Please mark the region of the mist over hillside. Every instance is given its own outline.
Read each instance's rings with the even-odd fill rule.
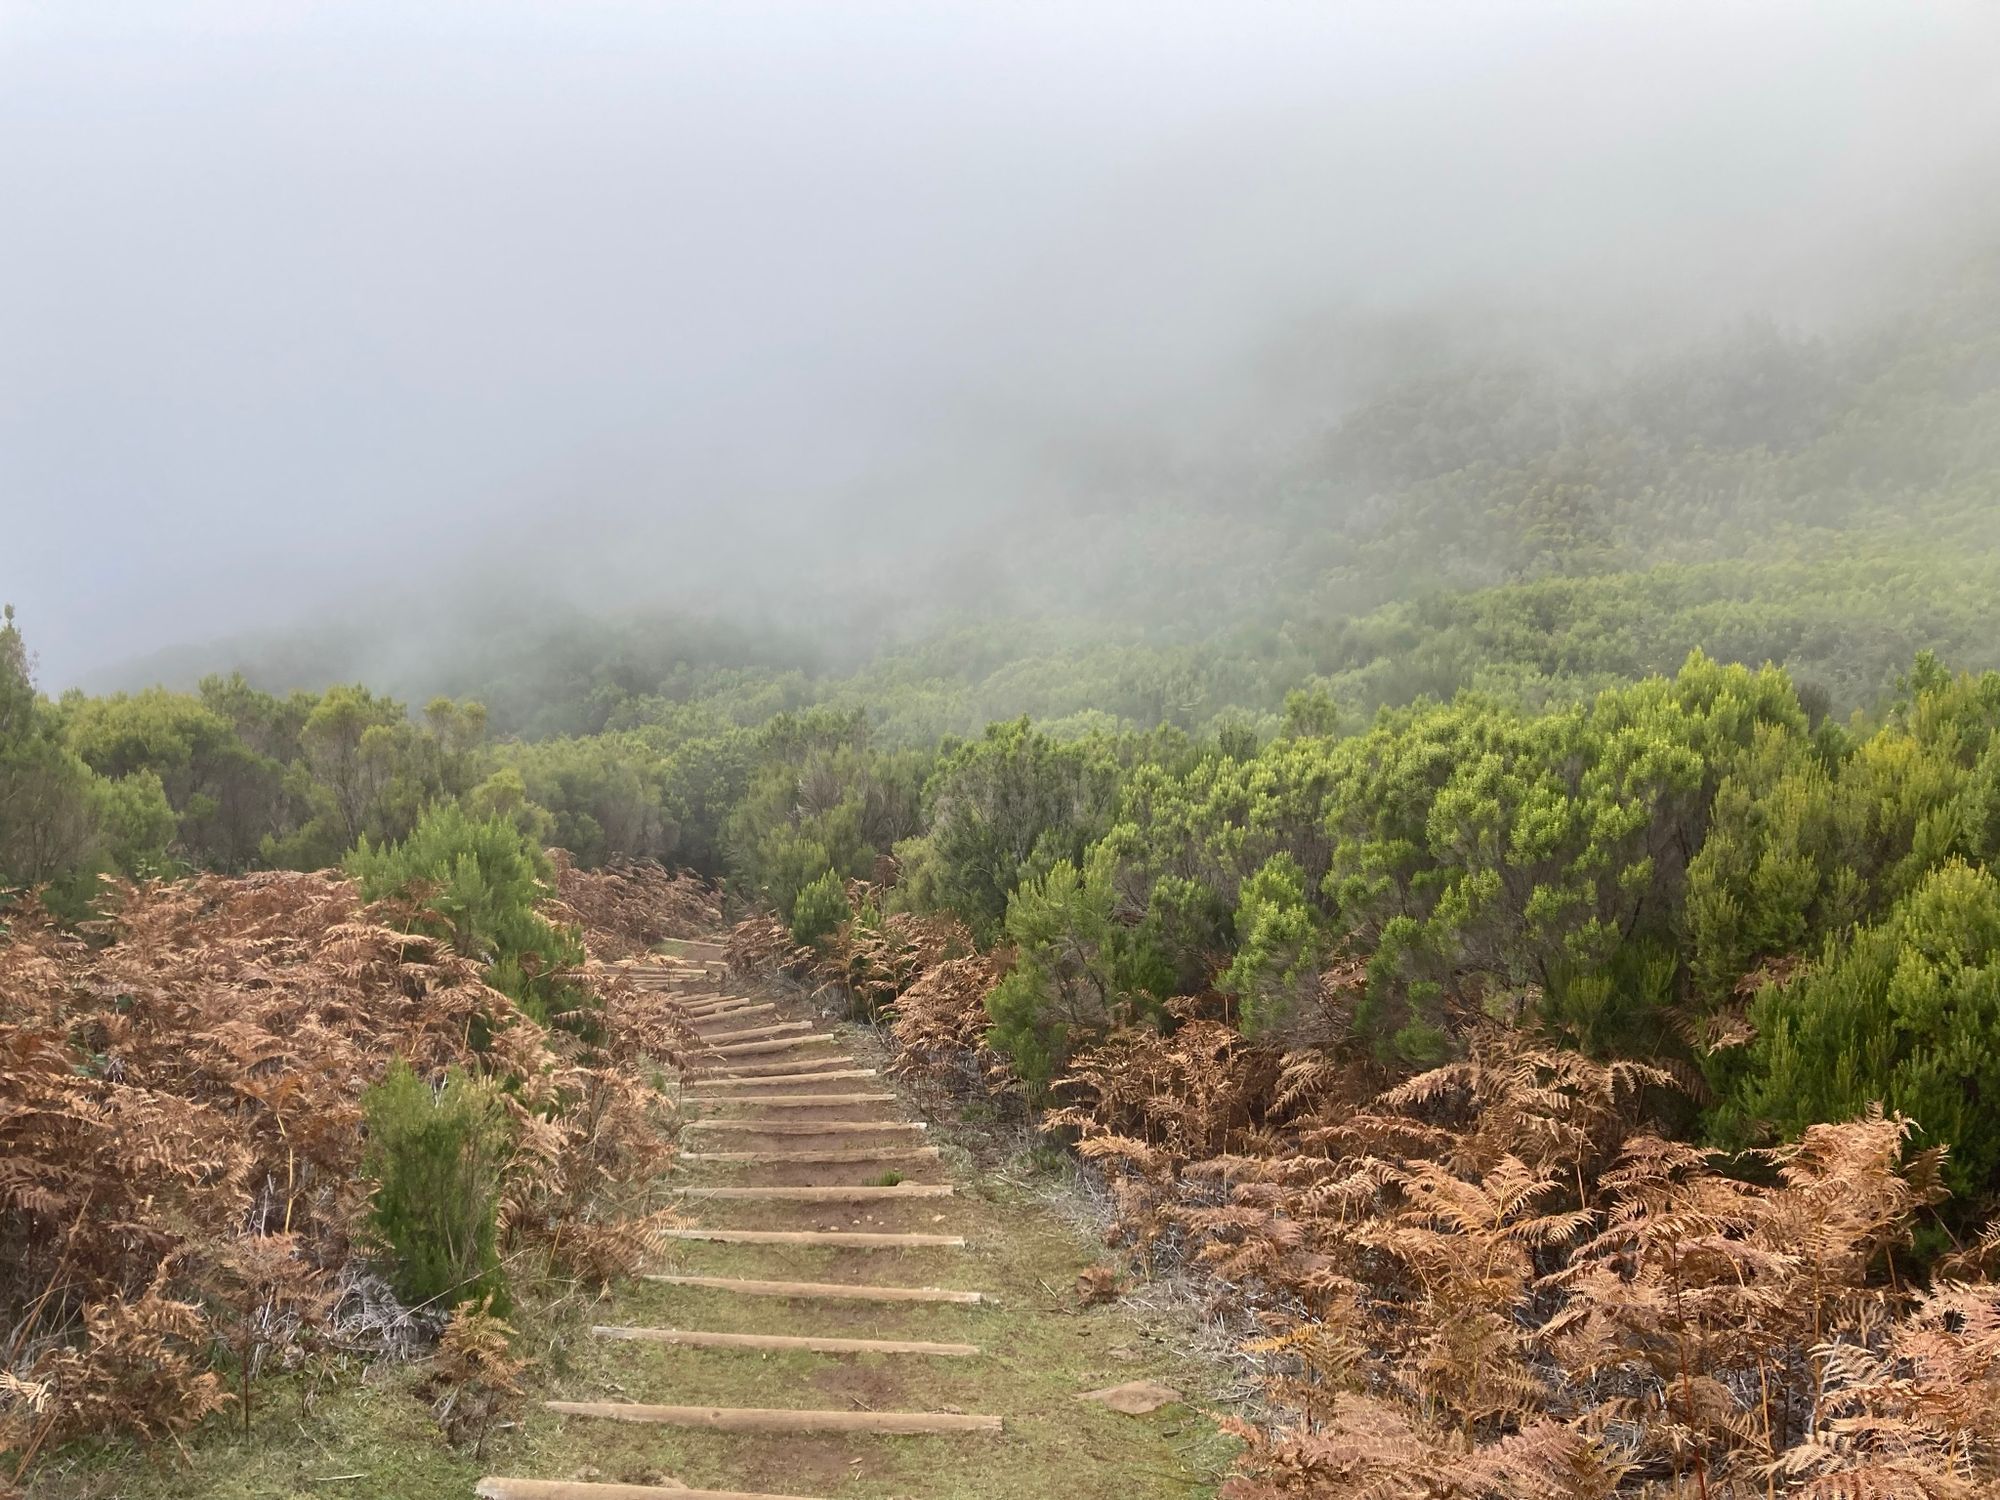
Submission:
[[[1291,386],[1323,393],[1314,415],[1266,424],[1261,407],[1237,411],[1234,430],[1052,451],[1035,489],[962,520],[958,532],[872,544],[866,526],[815,565],[777,549],[760,569],[717,549],[708,582],[643,603],[588,584],[596,536],[569,526],[508,565],[469,569],[448,559],[413,580],[358,580],[345,607],[290,626],[150,655],[99,675],[100,686],[134,687],[234,670],[275,691],[362,679],[417,702],[439,693],[485,700],[503,732],[597,731],[643,698],[687,702],[723,682],[784,684],[773,704],[852,700],[914,740],[1024,713],[1084,725],[1204,724],[1226,713],[1273,714],[1288,691],[1316,682],[1353,711],[1476,687],[1540,703],[1675,665],[1696,647],[1724,660],[1786,664],[1843,712],[1873,704],[1920,648],[1973,667],[1995,665],[2000,535],[2000,258],[1967,257],[1889,306],[1814,333],[1749,319],[1592,357],[1402,326],[1367,383],[1332,392],[1295,345],[1287,360]],[[925,707],[905,720],[886,684],[921,685]],[[1325,366],[1352,376],[1355,337],[1324,346]]]
[[[0,188],[38,209],[10,234],[0,317],[0,478],[13,514],[0,580],[35,630],[45,686],[124,686],[240,665],[276,687],[368,675],[413,693],[472,682],[491,618],[666,616],[810,638],[803,660],[849,667],[951,620],[1070,616],[1186,639],[1307,594],[1336,609],[1508,577],[1469,554],[1383,573],[1369,524],[1398,488],[1625,423],[1651,443],[1794,444],[1824,411],[1798,349],[1924,306],[1991,237],[2000,106],[1988,84],[2000,24],[1986,7],[1684,6],[1647,12],[1551,2],[1503,8],[1271,5],[1249,26],[1216,10],[1104,5],[1079,13],[847,4],[774,18],[736,5],[488,7],[476,35],[459,35],[437,7],[369,4],[286,13],[221,1],[179,14],[126,6],[11,13],[0,25]],[[1631,372],[1704,357],[1729,389],[1767,383],[1728,426],[1693,372],[1662,397],[1707,430],[1671,430]],[[1464,431],[1397,435],[1395,413],[1449,387]],[[1747,320],[1774,330],[1763,352],[1732,344]]]

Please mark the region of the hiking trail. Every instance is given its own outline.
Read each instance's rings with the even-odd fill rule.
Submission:
[[[1206,1405],[1217,1374],[1170,1349],[1170,1328],[1118,1305],[1081,1306],[1073,1283],[1092,1258],[1075,1231],[1025,1184],[938,1140],[886,1074],[877,1037],[865,1026],[826,1023],[803,1002],[729,977],[718,942],[690,942],[631,971],[640,985],[673,993],[703,1044],[681,1080],[687,1120],[674,1180],[687,1225],[672,1232],[673,1262],[616,1293],[521,1437],[507,1445],[510,1471],[478,1482],[481,1500],[843,1500],[895,1496],[1108,1500],[1212,1494],[1232,1447],[1203,1413],[1175,1401],[1135,1416],[1087,1398],[1100,1388],[1153,1378]]]

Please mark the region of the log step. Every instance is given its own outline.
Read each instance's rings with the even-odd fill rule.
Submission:
[[[683,1081],[708,1083],[723,1081],[755,1080],[770,1077],[800,1076],[851,1069],[859,1066],[857,1059],[845,1054],[821,1055],[759,1063],[742,1063],[726,1065],[692,1066],[683,1069]]]
[[[717,1047],[705,1047],[701,1050],[705,1055],[720,1056],[756,1055],[784,1051],[797,1047],[816,1045],[837,1045],[840,1039],[822,1032],[798,1037],[736,1043]]]
[[[931,1288],[747,1279],[683,1274],[650,1274],[644,1279],[659,1284],[734,1292],[744,1295],[880,1302],[912,1302],[977,1304],[985,1300],[980,1292]]]
[[[723,1103],[750,1103],[769,1108],[802,1108],[871,1103],[894,1103],[897,1096],[892,1093],[849,1093],[845,1094],[816,1094],[753,1096],[712,1101]]]
[[[736,1163],[759,1165],[860,1164],[878,1162],[889,1163],[938,1159],[940,1152],[937,1146],[893,1146],[820,1150],[760,1152],[754,1151],[683,1152],[676,1158],[683,1162]]]
[[[733,1001],[721,1006],[691,1008],[675,1007],[675,1013],[683,1023],[692,1026],[741,1018],[749,1018],[768,1015],[775,1020],[777,1008],[774,1004],[760,1005]]]
[[[979,1348],[972,1344],[854,1338],[730,1333],[600,1325],[592,1328],[593,1335],[610,1339],[660,1343],[687,1347],[776,1351],[799,1351],[840,1354],[863,1353],[965,1357],[979,1355]]]
[[[680,1487],[596,1482],[532,1480],[489,1475],[477,1483],[474,1493],[481,1500],[810,1500],[806,1497],[773,1495],[756,1492],[700,1490]]]
[[[770,1104],[774,1110],[815,1110],[827,1104],[887,1104],[897,1097],[892,1094],[690,1094],[689,1098],[698,1104]]]
[[[811,1022],[782,1022],[773,1024],[702,1035],[701,1039],[704,1047],[723,1042],[756,1040],[812,1031]]]
[[[780,1136],[810,1136],[879,1133],[919,1133],[927,1129],[927,1121],[797,1121],[694,1118],[684,1122],[683,1128]]]
[[[723,1084],[738,1088],[809,1083],[824,1080],[847,1080],[878,1077],[877,1070],[870,1068],[832,1069],[805,1073],[777,1074],[755,1078],[702,1079],[704,1084]],[[709,1095],[705,1087],[699,1094],[692,1086],[684,1086],[684,1092],[690,1097],[729,1097]]]
[[[692,1023],[712,1019],[749,1015],[776,1011],[776,1004],[768,1002],[732,1001],[714,1005],[677,1007],[683,1019]]]
[[[545,1408],[560,1414],[738,1432],[801,1433],[871,1433],[900,1435],[1001,1432],[1001,1417],[952,1413],[879,1412],[873,1411],[695,1407],[618,1403],[549,1401]]]
[[[673,1190],[681,1197],[717,1200],[748,1201],[834,1202],[849,1203],[952,1197],[954,1190],[951,1184],[903,1184],[894,1185],[731,1187],[684,1186]]]
[[[665,1237],[678,1240],[760,1245],[809,1246],[861,1249],[944,1248],[965,1248],[964,1237],[934,1234],[843,1231],[789,1231],[680,1228],[661,1231]]]

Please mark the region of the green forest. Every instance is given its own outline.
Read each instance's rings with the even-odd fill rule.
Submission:
[[[564,848],[584,868],[640,859],[695,871],[775,910],[801,942],[900,910],[949,916],[1006,959],[988,1038],[1032,1094],[1082,1046],[1138,1018],[1172,1028],[1176,996],[1218,996],[1247,1036],[1344,1047],[1392,1080],[1453,1058],[1473,1029],[1501,1019],[1597,1057],[1652,1059],[1690,1079],[1685,1130],[1717,1145],[1769,1143],[1883,1103],[1949,1149],[1957,1215],[1970,1223],[2000,1195],[2000,318],[2000,268],[1988,263],[1872,325],[1813,335],[1756,324],[1589,372],[1513,354],[1462,357],[1384,385],[1250,477],[1184,476],[1148,497],[1069,507],[992,541],[1021,587],[983,609],[925,604],[869,644],[659,612],[521,622],[478,647],[441,651],[436,697],[418,707],[362,682],[294,686],[309,665],[100,696],[37,690],[29,619],[0,630],[0,881],[81,922],[102,899],[100,878],[329,867],[376,872],[446,808],[460,837]],[[841,892],[850,879],[871,883],[857,914]]]

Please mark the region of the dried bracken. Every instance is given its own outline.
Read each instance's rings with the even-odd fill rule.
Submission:
[[[987,1046],[986,1035],[990,1022],[984,1000],[998,978],[998,967],[990,956],[970,952],[965,956],[945,959],[910,983],[890,1007],[890,1033],[896,1049],[890,1070],[923,1092],[940,1094],[1008,1091],[1012,1079],[1004,1061]]]
[[[701,937],[721,927],[723,915],[714,888],[690,872],[675,873],[652,861],[622,862],[597,871],[578,868],[565,850],[547,850],[555,869],[557,904],[565,916],[588,930],[593,954],[609,962],[644,954],[665,939]]]
[[[1147,1261],[1167,1247],[1213,1278],[1214,1293],[1267,1330],[1250,1344],[1289,1423],[1235,1426],[1247,1445],[1229,1500],[1605,1500],[1616,1494],[1699,1500],[1963,1500],[2000,1492],[2000,1290],[1983,1279],[2000,1259],[2000,1226],[1935,1266],[1941,1281],[1915,1285],[1909,1249],[1924,1212],[1941,1197],[1939,1154],[1910,1151],[1911,1122],[1882,1113],[1810,1128],[1791,1145],[1730,1160],[1671,1139],[1661,1128],[1684,1083],[1674,1070],[1543,1045],[1530,1031],[1493,1024],[1471,1034],[1464,1058],[1396,1082],[1340,1044],[1337,1007],[1329,1007],[1310,1046],[1283,1053],[1215,1019],[1213,1002],[1172,1001],[1161,1024],[1123,1027],[1076,1054],[1043,1125],[1069,1133],[1110,1180],[1119,1238]],[[986,1000],[1006,961],[856,920],[821,953],[794,950],[782,924],[752,921],[737,930],[736,959],[845,984],[890,1020],[897,1072],[972,1087],[990,1070]],[[1108,1266],[1078,1285],[1086,1299],[1112,1285]]]
[[[24,1471],[37,1453],[75,1434],[126,1431],[147,1440],[180,1432],[232,1400],[210,1361],[227,1349],[244,1399],[264,1361],[296,1362],[327,1323],[346,1319],[349,1344],[383,1319],[381,1290],[362,1260],[364,1092],[400,1057],[431,1079],[456,1066],[505,1078],[517,1145],[506,1171],[501,1230],[510,1256],[596,1280],[630,1268],[655,1245],[664,1219],[650,1192],[672,1153],[671,1107],[648,1080],[653,1060],[671,1059],[691,1041],[665,1004],[594,960],[569,978],[597,997],[585,1027],[543,1028],[439,940],[410,933],[409,913],[387,903],[365,907],[352,881],[324,871],[117,885],[105,893],[115,916],[81,937],[63,933],[30,899],[9,910],[0,943],[0,1314],[0,1445]],[[630,890],[680,890],[646,875],[613,905],[620,933],[632,931]]]
[[[751,915],[735,925],[726,941],[726,959],[731,969],[743,974],[766,974],[784,972],[803,972],[817,959],[813,951],[795,944],[785,923],[774,915],[766,912]]]
[[[490,1305],[467,1302],[457,1306],[441,1337],[432,1365],[430,1383],[438,1421],[451,1441],[474,1439],[474,1461],[483,1461],[485,1442],[495,1417],[524,1394],[517,1380],[527,1364],[511,1350],[515,1330],[492,1312]]]
[[[1067,1112],[1088,1153],[1119,1165],[1145,1189],[1118,1195],[1135,1242],[1173,1232],[1273,1330],[1256,1348],[1277,1372],[1273,1393],[1303,1419],[1289,1435],[1257,1437],[1233,1496],[1591,1496],[1656,1489],[1697,1494],[1932,1495],[1984,1493],[2000,1477],[1992,1423],[2000,1398],[2000,1294],[1980,1284],[1914,1292],[1893,1263],[1938,1190],[1935,1154],[1907,1152],[1909,1122],[1881,1115],[1819,1128],[1732,1176],[1709,1154],[1647,1132],[1643,1100],[1671,1082],[1664,1071],[1541,1051],[1513,1032],[1479,1040],[1469,1058],[1385,1091],[1369,1106],[1315,1108],[1301,1095],[1277,1145],[1258,1148],[1253,1127],[1224,1133],[1226,1150],[1168,1177],[1179,1156],[1114,1133],[1131,1111],[1103,1081],[1107,1055],[1087,1054],[1077,1074],[1100,1113]],[[1212,1077],[1175,1104],[1148,1101],[1146,1115],[1201,1120],[1214,1112]]]
[[[845,995],[856,1012],[887,1022],[895,1046],[890,1068],[925,1101],[938,1105],[953,1094],[1011,1093],[1012,1077],[1003,1060],[986,1047],[986,997],[1003,971],[1000,959],[979,950],[966,926],[952,918],[878,910],[882,887],[856,880],[845,887],[851,917],[817,946],[798,946],[783,922],[768,914],[750,916],[733,929],[727,949],[731,967],[744,974],[782,974]]]
[[[952,959],[978,953],[970,932],[955,919],[877,910],[878,889],[862,881],[850,881],[845,894],[854,918],[842,924],[812,967],[812,977],[820,982],[837,984],[871,1016],[883,1015],[915,984]]]

